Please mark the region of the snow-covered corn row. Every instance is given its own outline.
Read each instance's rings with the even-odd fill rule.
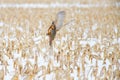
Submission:
[[[57,8],[54,9],[50,8],[43,9],[35,8],[34,9],[28,8],[27,9],[21,8],[0,8],[0,80],[119,80],[120,78],[120,22],[120,17],[119,12],[120,14],[119,8],[114,6],[112,7],[107,7],[103,8],[99,7],[89,8],[78,8],[74,7],[70,8],[63,8],[65,9]],[[51,49],[48,42],[48,37],[46,36],[47,30],[51,24],[52,20],[54,20],[56,13],[61,10],[65,10],[66,14],[65,23],[69,22],[70,20],[74,19],[75,21],[70,24],[65,26],[58,32],[54,41],[53,42],[53,46]]]

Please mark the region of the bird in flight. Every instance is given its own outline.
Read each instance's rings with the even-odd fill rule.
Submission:
[[[52,42],[54,39],[56,35],[56,32],[60,30],[63,25],[64,20],[65,16],[65,11],[61,11],[57,13],[55,21],[54,20],[48,30],[47,34],[49,37],[49,45],[52,46]]]

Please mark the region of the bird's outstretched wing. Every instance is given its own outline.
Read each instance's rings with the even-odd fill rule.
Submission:
[[[65,11],[61,11],[57,13],[55,22],[56,26],[56,30],[58,31],[63,25],[64,20],[65,16]]]

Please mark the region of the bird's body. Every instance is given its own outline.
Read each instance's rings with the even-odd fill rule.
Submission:
[[[48,34],[49,38],[49,45],[51,46],[52,45],[52,41],[53,41],[56,35],[56,27],[53,21],[52,24],[48,30],[47,36]]]
[[[58,13],[55,21],[53,21],[51,26],[49,27],[47,35],[49,36],[49,45],[52,46],[52,42],[54,39],[56,35],[56,32],[62,27],[65,15],[65,12],[63,11],[62,11],[58,12]]]

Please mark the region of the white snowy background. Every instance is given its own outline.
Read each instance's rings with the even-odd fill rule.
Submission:
[[[95,4],[67,3],[60,3],[56,2],[54,3],[29,3],[16,4],[8,3],[1,3],[0,6],[0,63],[0,80],[120,80],[120,29],[120,2],[110,3]],[[50,25],[56,14],[59,10],[66,10],[66,16],[65,23],[73,19],[75,20],[69,24],[65,26],[57,33],[56,38],[53,42],[53,47],[51,48],[49,47],[48,38],[46,35],[46,32]],[[34,19],[29,20],[29,17],[36,17],[34,9],[41,10],[40,14],[41,16],[38,20],[34,21]],[[21,17],[22,11],[27,11],[31,14],[24,13]],[[102,21],[98,19],[99,17],[97,15],[104,15],[99,19],[103,19]],[[21,16],[20,23],[16,16]],[[13,20],[9,15],[15,14]],[[99,11],[95,10],[100,8],[104,10]],[[109,6],[111,10],[105,11]],[[31,22],[38,24],[36,25],[31,25]],[[92,13],[97,13],[94,15],[87,15]],[[86,15],[86,17],[82,17],[82,15]],[[91,9],[90,11],[89,13],[89,9]],[[103,13],[100,11],[104,11]],[[44,14],[44,16],[41,15]],[[43,9],[43,14],[42,12]],[[109,17],[110,14],[110,19]]]

